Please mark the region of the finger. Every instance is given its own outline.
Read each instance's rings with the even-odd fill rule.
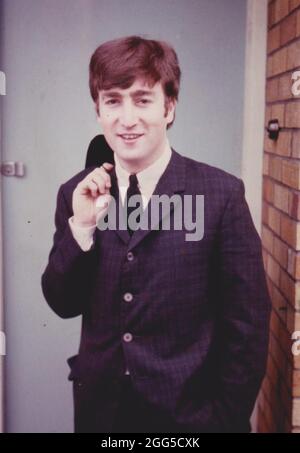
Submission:
[[[93,181],[89,181],[86,186],[87,188],[91,193],[93,197],[94,198],[98,196],[99,196],[99,189],[97,184]]]
[[[102,175],[94,174],[91,179],[94,183],[96,183],[99,189],[99,193],[102,194],[104,194],[105,193],[107,188],[106,185],[106,181]]]
[[[106,187],[111,187],[111,178],[109,174],[107,172],[103,167],[101,167],[97,169],[94,174],[99,175],[105,180]]]
[[[113,164],[106,162],[102,164],[102,168],[103,167],[107,170],[109,171],[113,169],[112,168],[115,166]]]
[[[92,181],[88,179],[84,179],[78,184],[75,190],[76,191],[81,195],[85,195],[89,193],[91,193],[94,197],[96,192],[97,194],[98,192],[98,186]]]

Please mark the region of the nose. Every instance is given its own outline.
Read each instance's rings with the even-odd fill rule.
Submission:
[[[124,103],[120,114],[120,118],[121,126],[125,128],[130,129],[136,125],[137,121],[137,116],[135,106],[130,103]]]

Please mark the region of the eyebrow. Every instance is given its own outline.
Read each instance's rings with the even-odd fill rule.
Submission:
[[[154,96],[154,92],[153,91],[145,90],[136,90],[130,95],[131,97],[146,96]],[[107,91],[102,95],[103,99],[111,97],[120,97],[122,96],[120,92],[114,91]]]

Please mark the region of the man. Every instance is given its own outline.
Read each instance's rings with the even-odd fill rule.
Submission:
[[[265,370],[267,352],[270,305],[261,255],[261,243],[252,221],[244,195],[244,185],[240,179],[221,170],[182,156],[169,146],[166,132],[174,120],[180,80],[180,71],[175,51],[167,43],[132,36],[103,43],[93,54],[90,64],[90,90],[105,138],[114,152],[115,166],[109,163],[82,171],[61,186],[58,192],[55,220],[56,230],[48,264],[42,277],[42,288],[48,304],[62,319],[82,315],[82,332],[79,353],[68,360],[71,370],[69,378],[74,384],[75,432],[250,432],[249,419]],[[128,213],[132,194],[141,198],[138,222],[151,212],[151,202],[155,196],[177,196],[184,203],[188,196],[204,196],[204,229],[202,237],[197,240],[187,240],[187,228],[161,228],[165,216],[174,221],[176,208],[171,202],[158,219],[158,227],[143,229],[130,224]],[[125,229],[120,222],[116,228],[98,229],[99,221],[107,219],[110,205],[127,214]],[[189,214],[200,217],[196,207],[192,203]]]

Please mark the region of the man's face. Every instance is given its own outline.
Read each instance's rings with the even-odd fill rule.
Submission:
[[[123,167],[131,171],[139,171],[145,168],[153,162],[160,156],[164,149],[166,141],[166,127],[174,118],[175,103],[170,103],[167,114],[166,113],[164,93],[160,82],[157,82],[151,89],[147,83],[138,79],[127,89],[113,88],[109,90],[101,90],[99,93],[99,113],[98,120],[102,127],[106,140],[118,157]]]

